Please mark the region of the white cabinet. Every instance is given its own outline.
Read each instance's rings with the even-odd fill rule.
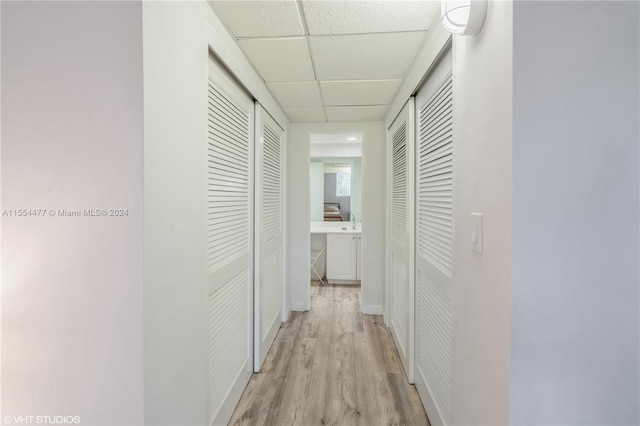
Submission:
[[[359,275],[358,268],[358,242],[359,234],[346,233],[344,234],[327,234],[327,278],[337,280],[357,280]]]

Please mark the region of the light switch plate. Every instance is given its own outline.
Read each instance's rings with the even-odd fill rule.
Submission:
[[[473,250],[479,253],[483,253],[483,214],[481,213],[471,212],[471,236],[472,250]]]

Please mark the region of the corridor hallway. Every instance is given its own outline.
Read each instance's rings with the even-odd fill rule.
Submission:
[[[313,285],[311,289],[311,310],[306,312],[292,312],[290,320],[282,326],[260,372],[253,375],[230,421],[230,425],[248,424],[253,425],[380,425],[384,424],[425,425],[429,423],[415,387],[408,383],[388,329],[384,325],[382,316],[362,315],[358,302],[361,287],[349,285]]]

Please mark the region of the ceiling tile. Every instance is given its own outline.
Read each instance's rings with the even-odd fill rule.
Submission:
[[[268,88],[278,102],[282,106],[318,106],[322,105],[319,91],[316,82],[311,82],[272,83],[267,84]]]
[[[383,105],[390,104],[394,96],[403,81],[397,78],[392,80],[358,80],[336,81],[321,82],[322,95],[326,106],[350,106],[373,105]]]
[[[310,35],[367,33],[376,32],[417,31],[427,30],[435,15],[439,13],[440,1],[306,1],[302,2]]]
[[[313,106],[311,107],[284,107],[283,109],[291,121],[292,122],[323,122],[327,121],[325,115],[323,106]]]
[[[405,33],[385,33],[361,35],[323,36],[310,37],[311,50],[317,75],[320,80],[365,80],[388,79],[401,79],[405,77],[425,36],[426,32],[409,32]]]
[[[257,39],[247,39],[238,41],[240,46],[263,79],[268,82],[313,81],[315,78],[307,44],[305,38],[301,37],[299,38]]]
[[[326,107],[328,121],[337,122],[343,122],[374,121],[378,121],[382,120],[388,108],[388,105],[376,105],[374,106],[352,107]]]
[[[297,5],[295,0],[263,1],[227,1],[209,0],[210,5],[216,14],[236,38],[249,37],[264,37],[305,35]]]

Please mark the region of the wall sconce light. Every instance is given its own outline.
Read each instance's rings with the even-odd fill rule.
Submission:
[[[441,21],[446,30],[454,34],[465,35],[477,35],[481,30],[483,26],[486,14],[487,4],[487,0],[441,0]]]

